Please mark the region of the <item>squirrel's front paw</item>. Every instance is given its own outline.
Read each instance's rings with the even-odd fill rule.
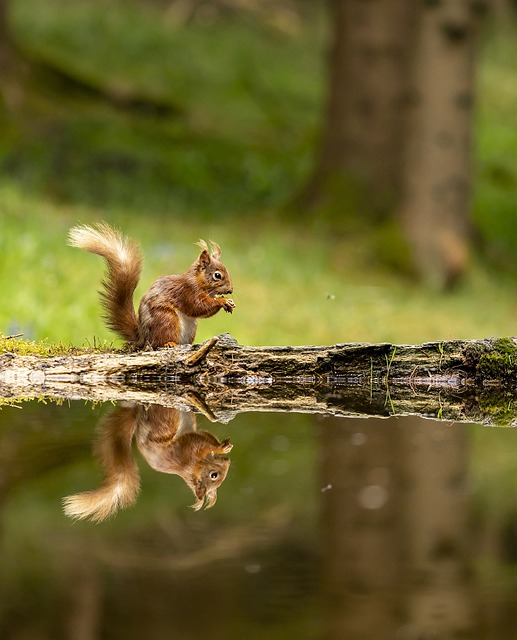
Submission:
[[[233,443],[230,443],[229,439],[226,439],[221,442],[219,447],[217,453],[221,454],[225,454],[230,452],[231,451],[233,447]]]
[[[226,312],[231,313],[236,306],[233,300],[228,298],[224,300],[224,305],[223,307]]]

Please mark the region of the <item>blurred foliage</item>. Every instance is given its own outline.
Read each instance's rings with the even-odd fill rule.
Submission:
[[[517,201],[517,84],[517,61],[514,28],[490,34],[484,44],[479,71],[479,94],[475,132],[475,168],[473,216],[485,254],[492,262],[502,268],[514,271],[517,265],[514,248],[517,243],[517,217],[514,212]]]
[[[318,116],[322,79],[322,29],[307,28],[291,37],[267,28],[261,23],[237,21],[234,17],[177,24],[166,12],[141,2],[109,2],[98,0],[79,2],[22,0],[12,4],[12,22],[19,49],[30,59],[64,75],[57,77],[43,73],[34,79],[27,109],[35,118],[20,136],[19,145],[6,154],[3,171],[25,186],[57,199],[107,206],[114,204],[139,210],[208,212],[241,211],[283,201],[306,169]],[[163,107],[171,108],[166,118],[160,114]],[[141,107],[128,110],[126,100]]]
[[[329,31],[323,6],[307,2],[270,2],[261,3],[127,0],[49,1],[19,0],[11,3],[11,22],[18,48],[35,66],[23,111],[16,116],[17,130],[3,133],[0,160],[3,178],[32,193],[58,202],[130,211],[204,219],[248,215],[281,207],[298,192],[313,162],[326,82],[324,52]],[[512,248],[517,238],[517,224],[512,207],[517,195],[517,144],[514,33],[488,33],[481,51],[477,116],[473,215],[480,251],[496,265],[513,269],[517,266]],[[407,269],[404,244],[389,231],[365,229],[357,212],[361,205],[352,198],[342,198],[343,209],[316,213],[323,226],[361,236],[370,233],[375,254],[397,269]],[[291,211],[290,222],[299,218],[299,211]]]

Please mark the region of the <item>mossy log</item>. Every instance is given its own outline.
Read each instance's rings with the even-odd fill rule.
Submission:
[[[513,425],[517,411],[517,339],[509,338],[432,342],[419,345],[405,345],[356,343],[327,346],[297,346],[249,347],[240,345],[227,333],[200,345],[188,345],[150,352],[71,355],[43,358],[6,353],[0,354],[0,398],[42,397],[145,402],[198,409],[190,402],[194,395],[209,407],[214,419],[225,421],[242,411],[296,411],[337,415],[381,416],[415,414],[447,420]]]

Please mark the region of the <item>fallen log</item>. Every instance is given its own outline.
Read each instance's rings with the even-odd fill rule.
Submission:
[[[407,345],[355,343],[326,346],[294,346],[251,347],[238,344],[228,333],[198,345],[188,345],[150,352],[67,355],[43,358],[6,352],[0,354],[0,398],[44,397],[74,399],[147,402],[198,410],[189,399],[195,395],[213,411],[214,419],[227,421],[240,411],[296,411],[337,415],[381,416],[415,414],[446,420],[512,425],[517,422],[517,338],[492,338],[480,340],[456,340]]]

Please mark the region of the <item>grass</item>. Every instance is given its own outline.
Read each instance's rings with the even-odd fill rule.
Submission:
[[[111,343],[98,343],[95,339],[92,345],[85,345],[81,347],[72,346],[71,344],[58,343],[49,343],[45,340],[37,341],[24,339],[22,334],[6,336],[0,335],[0,354],[5,353],[10,353],[23,356],[29,356],[48,357],[70,355],[83,355],[89,353],[99,353],[114,352]]]
[[[198,254],[193,242],[200,237],[216,239],[223,247],[223,258],[234,279],[236,309],[233,315],[221,314],[200,322],[197,341],[228,330],[243,344],[322,344],[356,341],[416,342],[514,334],[517,314],[517,297],[512,295],[512,281],[475,265],[468,279],[458,291],[446,296],[423,290],[416,284],[373,264],[373,257],[365,246],[352,248],[347,237],[330,241],[323,236],[271,220],[234,219],[221,223],[159,217],[139,218],[115,211],[100,211],[84,207],[62,207],[29,197],[4,185],[0,190],[0,205],[3,211],[4,232],[0,239],[0,271],[5,274],[3,289],[5,303],[0,309],[0,330],[5,336],[23,332],[25,338],[81,346],[114,339],[101,320],[97,294],[104,267],[100,258],[66,246],[67,228],[79,220],[86,223],[102,217],[124,228],[127,233],[141,241],[146,258],[142,280],[136,298],[161,274],[183,271]]]

